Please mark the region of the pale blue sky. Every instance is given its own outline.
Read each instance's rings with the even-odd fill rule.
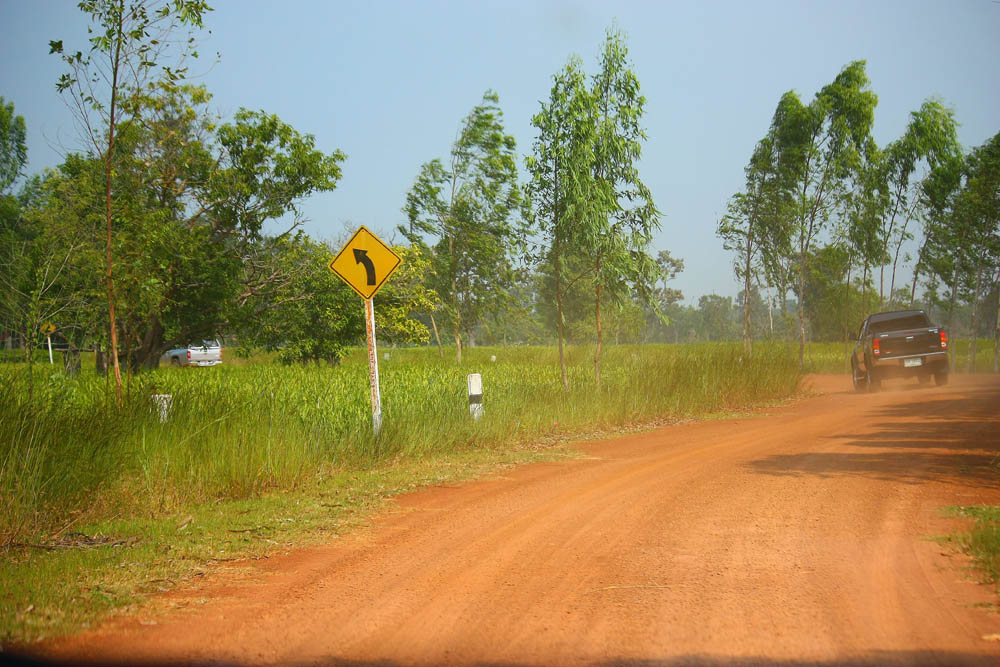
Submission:
[[[1000,131],[1000,4],[991,0],[827,2],[499,2],[338,2],[210,0],[215,9],[205,20],[212,33],[203,40],[201,69],[208,69],[216,51],[222,59],[200,79],[215,96],[214,107],[227,118],[241,106],[275,113],[302,132],[314,134],[321,150],[342,149],[348,156],[338,189],[306,202],[307,232],[320,239],[339,235],[346,224],[364,224],[390,241],[406,194],[422,162],[446,154],[460,121],[488,88],[498,91],[508,130],[516,137],[520,154],[530,153],[534,133],[529,121],[549,92],[551,77],[575,53],[592,73],[605,30],[614,22],[627,33],[632,61],[647,100],[645,149],[640,172],[664,216],[653,250],[666,249],[685,260],[686,270],[675,282],[690,303],[708,292],[734,296],[739,288],[732,276],[731,260],[713,231],[730,195],[742,188],[743,168],[756,142],[764,135],[780,95],[792,88],[807,100],[849,61],[866,58],[873,89],[879,96],[874,135],[882,146],[901,134],[909,112],[934,95],[956,110],[961,142],[970,149]],[[78,146],[69,114],[53,85],[63,68],[47,47],[49,39],[63,39],[67,48],[84,48],[86,21],[69,0],[0,0],[0,95],[13,102],[28,124],[30,171],[58,164],[67,148]]]

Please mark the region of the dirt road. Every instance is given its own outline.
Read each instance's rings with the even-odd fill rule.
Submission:
[[[892,383],[879,395],[855,395],[844,376],[808,378],[817,396],[744,418],[683,425],[582,446],[588,459],[523,467],[490,480],[412,493],[360,535],[325,546],[249,564],[250,573],[221,574],[197,589],[170,594],[177,611],[115,621],[92,633],[51,645],[52,655],[85,658],[273,664],[699,665],[704,664],[837,665],[842,664],[1000,665],[1000,642],[983,638],[1000,632],[1000,615],[976,605],[994,600],[990,588],[972,583],[963,571],[967,561],[927,539],[960,525],[938,512],[947,505],[1000,502],[1000,478],[993,460],[1000,450],[1000,379],[956,377],[945,389]]]

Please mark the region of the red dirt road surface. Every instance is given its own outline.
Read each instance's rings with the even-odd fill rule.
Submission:
[[[201,585],[165,596],[175,609],[111,621],[94,631],[45,646],[47,656],[80,660],[263,664],[422,665],[621,665],[1000,665],[1000,615],[983,605],[997,599],[990,588],[971,581],[967,559],[928,539],[964,525],[940,514],[946,505],[1000,504],[1000,378],[956,376],[943,388],[891,383],[878,395],[854,394],[845,376],[812,376],[806,381],[815,396],[743,418],[687,424],[583,445],[586,459],[522,467],[487,480],[411,493],[359,535],[245,565],[248,571],[217,572]]]

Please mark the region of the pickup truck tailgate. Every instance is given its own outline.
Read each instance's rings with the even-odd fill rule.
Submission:
[[[878,336],[881,359],[924,354],[941,351],[941,340],[939,328],[883,333]]]

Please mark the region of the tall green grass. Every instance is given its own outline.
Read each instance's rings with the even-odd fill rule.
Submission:
[[[73,379],[48,366],[36,367],[33,397],[28,401],[26,366],[9,363],[0,368],[0,503],[0,546],[45,534],[81,520],[97,520],[113,516],[152,517],[211,500],[254,497],[269,490],[294,487],[344,470],[359,469],[399,458],[412,458],[473,448],[496,448],[604,429],[738,409],[788,396],[798,387],[797,360],[781,346],[758,345],[752,359],[744,359],[739,344],[610,346],[602,358],[602,384],[598,390],[593,379],[592,348],[569,348],[570,393],[563,392],[554,348],[478,348],[467,350],[461,367],[432,348],[386,349],[379,354],[384,424],[379,438],[372,434],[367,365],[363,351],[356,351],[339,366],[286,367],[271,363],[184,369],[165,368],[131,378],[123,405],[115,408],[105,378],[88,371]],[[473,422],[468,411],[466,373],[483,373],[485,417]],[[158,393],[173,395],[169,419],[162,424],[149,397]]]
[[[854,341],[850,341],[845,349],[844,342],[815,342],[806,344],[804,371],[808,373],[849,373],[849,360],[854,347]],[[965,373],[971,370],[972,339],[952,339],[951,369],[956,373]],[[994,341],[990,339],[979,339],[977,343],[976,356],[976,373],[994,373]],[[797,344],[793,344],[794,351],[797,355]]]

